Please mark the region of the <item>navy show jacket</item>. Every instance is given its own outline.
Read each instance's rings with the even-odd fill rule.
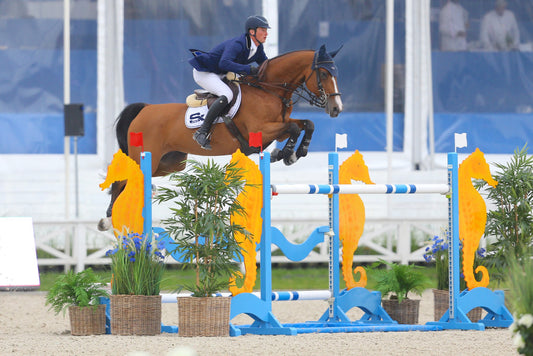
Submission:
[[[208,52],[194,52],[195,56],[188,61],[197,71],[210,72],[219,74],[223,74],[229,72],[233,72],[241,74],[250,74],[250,63],[255,62],[260,65],[268,59],[264,52],[263,44],[259,45],[255,54],[249,60],[250,48],[250,44],[251,40],[246,33],[243,35],[230,39],[221,43]]]

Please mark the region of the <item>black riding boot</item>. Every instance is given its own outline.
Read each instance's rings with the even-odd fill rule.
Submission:
[[[202,148],[207,149],[211,149],[210,142],[210,130],[212,125],[214,121],[226,107],[228,103],[227,97],[223,95],[218,98],[211,106],[208,112],[205,117],[204,121],[201,127],[194,133],[193,137],[196,142],[199,143]]]

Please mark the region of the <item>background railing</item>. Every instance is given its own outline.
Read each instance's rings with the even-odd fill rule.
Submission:
[[[110,249],[115,238],[111,232],[101,232],[97,230],[95,221],[78,220],[74,221],[34,221],[34,230],[39,266],[64,266],[65,270],[72,268],[79,272],[90,265],[108,265],[111,260],[105,256],[106,251]],[[367,218],[365,227],[365,231],[359,242],[358,250],[360,254],[354,256],[354,263],[363,263],[373,262],[381,259],[403,263],[424,261],[423,256],[425,249],[430,243],[431,238],[436,234],[441,234],[447,223],[444,219],[416,218],[408,218],[383,219]],[[272,224],[282,231],[292,243],[302,243],[316,227],[328,225],[326,220],[311,220],[290,218],[290,220],[274,219]],[[327,243],[318,244],[307,258],[299,262],[290,261],[278,251],[277,247],[273,246],[272,263],[328,263]],[[178,263],[169,257],[166,262],[172,264]],[[154,226],[158,226],[159,222],[154,222]]]

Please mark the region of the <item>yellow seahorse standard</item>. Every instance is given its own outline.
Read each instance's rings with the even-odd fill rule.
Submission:
[[[246,184],[244,191],[237,197],[237,200],[245,210],[245,215],[234,214],[231,218],[231,222],[242,226],[251,234],[250,238],[246,238],[243,234],[236,234],[235,238],[241,245],[245,268],[245,273],[244,282],[242,287],[236,287],[235,278],[230,279],[231,285],[229,289],[234,296],[241,293],[246,292],[251,293],[255,284],[257,275],[256,258],[256,245],[260,242],[262,230],[262,224],[261,211],[263,202],[262,199],[262,175],[256,164],[238,149],[232,156],[231,162],[236,164],[236,168],[241,168]]]
[[[458,172],[459,186],[459,236],[463,246],[463,273],[468,289],[472,289],[476,287],[487,287],[489,283],[489,277],[488,270],[483,266],[477,266],[475,273],[482,272],[482,277],[481,281],[476,281],[473,267],[475,257],[479,244],[480,240],[484,233],[487,219],[486,214],[486,205],[484,199],[474,187],[472,183],[472,178],[477,179],[482,179],[494,187],[499,183],[492,178],[489,167],[482,152],[477,147],[475,151],[460,164]]]
[[[362,199],[356,194],[341,194],[339,197],[339,238],[342,243],[342,270],[345,283],[348,290],[355,287],[365,287],[367,282],[366,272],[362,266],[357,266],[353,271],[355,274],[360,273],[359,281],[355,281],[352,271],[354,253],[357,249],[359,240],[363,233],[365,221],[365,208]],[[340,166],[339,173],[339,184],[351,184],[351,180],[360,181],[367,184],[374,184],[369,177],[369,171],[364,161],[362,154],[357,150]]]
[[[120,150],[115,154],[112,161],[108,167],[107,175],[105,181],[99,185],[102,190],[107,189],[113,182],[127,180],[127,183],[123,191],[115,201],[112,210],[112,223],[114,230],[115,236],[123,236],[129,233],[134,233],[143,234],[143,222],[142,211],[144,204],[144,186],[143,182],[144,176],[138,164]]]

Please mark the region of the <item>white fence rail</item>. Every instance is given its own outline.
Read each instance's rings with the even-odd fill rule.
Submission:
[[[38,258],[38,266],[64,266],[66,271],[74,266],[76,271],[81,271],[89,265],[106,265],[110,263],[110,259],[105,256],[106,251],[110,249],[115,238],[111,232],[101,232],[97,230],[95,221],[79,221],[34,221],[36,248],[49,256],[45,258]],[[437,234],[441,234],[447,222],[443,219],[412,218],[406,219],[374,219],[370,218],[366,220],[365,231],[359,242],[358,250],[367,253],[354,256],[354,263],[367,262],[373,262],[381,259],[403,263],[423,261],[423,254],[432,237]],[[301,243],[308,237],[312,230],[319,226],[327,225],[327,220],[321,221],[300,219],[282,220],[273,220],[273,225],[280,229],[293,243]],[[291,261],[281,254],[276,253],[277,247],[273,245],[272,263],[328,263],[327,243],[320,243],[305,260],[298,262]],[[168,258],[167,263],[176,264],[175,260]],[[154,226],[159,225],[154,221]]]

